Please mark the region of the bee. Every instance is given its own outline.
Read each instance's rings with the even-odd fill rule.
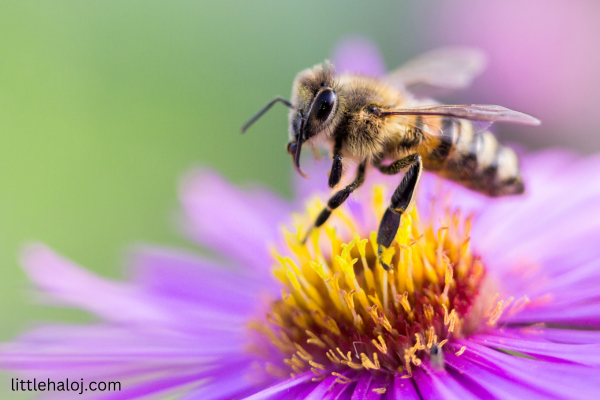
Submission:
[[[358,164],[353,182],[335,192],[310,229],[321,227],[333,212],[364,182],[367,169],[373,167],[387,176],[405,172],[381,220],[377,238],[379,260],[384,249],[390,246],[398,230],[402,214],[411,206],[423,169],[489,196],[520,195],[524,190],[517,155],[512,149],[499,143],[496,138],[487,128],[494,122],[505,122],[539,126],[540,121],[531,116],[496,105],[442,105],[431,99],[417,97],[409,89],[418,85],[450,89],[464,88],[483,68],[485,57],[478,50],[466,48],[446,48],[432,51],[410,61],[398,69],[381,78],[346,73],[336,75],[333,65],[327,62],[301,72],[295,78],[290,102],[279,96],[270,102],[242,127],[242,134],[277,102],[289,107],[289,139],[287,151],[292,157],[296,170],[305,177],[300,166],[302,145],[318,142],[331,152],[332,165],[327,182],[332,189],[339,185],[348,161]]]

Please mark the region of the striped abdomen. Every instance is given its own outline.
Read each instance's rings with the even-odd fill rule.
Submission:
[[[498,196],[523,193],[524,188],[520,173],[518,157],[512,149],[499,143],[494,135],[489,131],[475,133],[473,124],[465,120],[453,120],[449,118],[440,118],[444,136],[429,136],[425,143],[419,148],[419,152],[423,158],[424,168],[446,178],[457,182],[469,188],[489,196]]]

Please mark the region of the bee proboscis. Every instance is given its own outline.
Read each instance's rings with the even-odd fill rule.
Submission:
[[[415,190],[423,169],[489,196],[499,196],[523,193],[524,189],[517,156],[511,148],[500,144],[487,127],[496,121],[538,126],[540,121],[528,115],[496,105],[442,105],[432,100],[417,97],[408,90],[418,84],[448,89],[464,88],[483,68],[486,59],[480,51],[468,48],[446,48],[432,51],[414,59],[382,78],[346,73],[336,76],[333,66],[327,62],[300,72],[294,80],[291,102],[277,96],[242,127],[243,133],[278,101],[289,107],[289,140],[287,150],[292,156],[296,170],[304,176],[300,166],[300,155],[304,144],[317,142],[331,151],[332,163],[328,184],[332,189],[338,185],[344,172],[344,160],[353,161],[358,165],[355,179],[333,195],[314,223],[314,229],[323,225],[334,210],[338,207],[363,183],[368,165],[374,167],[384,174],[391,175],[406,171],[402,180],[394,192],[380,224],[377,239],[380,257],[384,247],[390,246],[397,232],[402,214],[408,209],[414,198]]]

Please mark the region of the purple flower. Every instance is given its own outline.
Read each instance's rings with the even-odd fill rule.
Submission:
[[[397,178],[382,178],[375,174],[303,245],[299,242],[326,200],[324,172],[315,166],[311,180],[296,184],[298,203],[291,204],[260,188],[239,190],[208,170],[193,170],[181,184],[184,229],[192,240],[216,255],[209,257],[154,246],[139,249],[131,256],[128,281],[115,281],[96,276],[39,244],[26,249],[21,260],[27,273],[49,303],[83,309],[98,317],[94,324],[41,326],[0,348],[0,364],[19,378],[121,381],[121,391],[84,394],[112,400],[173,395],[183,399],[251,399],[550,398],[594,399],[600,389],[600,299],[597,290],[600,280],[600,185],[594,174],[600,165],[600,157],[579,160],[567,153],[550,151],[524,157],[522,166],[528,192],[520,197],[489,199],[426,173],[420,183],[416,206],[405,215],[393,245],[382,255],[394,272],[385,272],[374,255],[375,231]],[[345,59],[341,68],[377,75],[384,70],[360,57]],[[292,213],[305,204],[305,213]],[[62,399],[65,393],[48,393]]]
[[[325,228],[306,248],[294,242],[295,233],[279,234],[279,224],[290,216],[291,205],[262,189],[239,190],[207,170],[194,171],[182,184],[181,195],[187,230],[196,242],[223,255],[219,263],[185,252],[153,247],[139,249],[131,259],[131,278],[123,282],[98,277],[40,245],[29,247],[22,262],[33,283],[55,303],[86,310],[98,316],[97,324],[43,326],[2,347],[2,365],[23,377],[121,380],[123,391],[103,394],[112,399],[174,393],[185,399],[252,398],[502,398],[593,398],[600,388],[596,377],[600,369],[600,298],[597,293],[600,276],[598,239],[600,232],[600,186],[593,173],[600,165],[600,157],[579,160],[562,152],[546,152],[524,158],[523,168],[529,190],[525,196],[492,201],[427,174],[422,178],[417,208],[401,227],[391,260],[396,272],[388,275],[387,294],[382,289],[384,274],[364,239],[376,228],[385,186],[369,181]],[[315,198],[308,202],[309,216],[296,217],[296,225],[304,228],[319,205]],[[272,278],[273,252],[288,256],[274,270],[279,282]],[[462,211],[462,217],[447,208],[446,203]]]

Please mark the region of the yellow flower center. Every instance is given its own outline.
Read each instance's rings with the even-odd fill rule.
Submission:
[[[281,298],[272,302],[266,321],[252,321],[251,328],[277,348],[283,362],[278,365],[271,362],[262,366],[268,373],[284,376],[295,375],[311,369],[316,375],[315,380],[323,379],[330,374],[336,375],[339,383],[347,383],[343,373],[346,369],[374,371],[411,376],[411,371],[427,358],[433,367],[443,361],[443,345],[452,338],[465,336],[478,328],[484,317],[491,326],[496,322],[508,304],[500,302],[485,315],[479,295],[485,275],[485,270],[479,258],[472,254],[469,244],[470,219],[449,210],[427,222],[421,220],[415,207],[403,217],[393,245],[383,253],[383,261],[392,266],[392,271],[386,272],[377,260],[376,232],[365,232],[365,237],[359,236],[357,222],[346,209],[338,209],[324,229],[313,231],[305,245],[301,245],[301,237],[322,207],[317,199],[309,204],[307,216],[297,218],[296,233],[285,232],[288,248],[273,254],[277,264],[273,272],[283,285]],[[385,209],[383,187],[375,187],[372,203],[368,208],[373,220],[379,221]],[[265,352],[255,340],[254,350]],[[441,227],[434,227],[433,221],[440,219]]]

